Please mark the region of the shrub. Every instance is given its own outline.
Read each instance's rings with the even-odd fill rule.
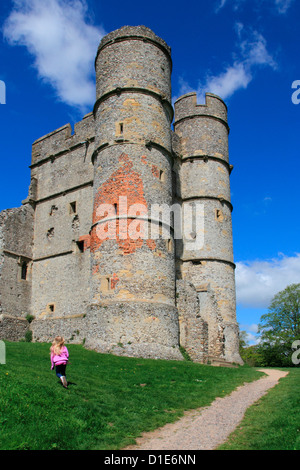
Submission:
[[[25,341],[27,342],[31,342],[32,340],[32,332],[31,330],[27,330],[25,334]]]
[[[35,318],[35,316],[28,314],[26,317],[27,322],[30,324]]]

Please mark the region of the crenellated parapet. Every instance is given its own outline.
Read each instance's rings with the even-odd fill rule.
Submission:
[[[178,99],[175,103],[175,116],[174,129],[176,133],[181,139],[181,156],[182,160],[193,157],[205,159],[217,159],[225,162],[229,171],[228,140],[229,127],[227,121],[227,108],[222,99],[215,95],[208,93],[206,95],[206,105],[197,105],[197,93],[189,93]]]
[[[214,94],[210,93],[205,93],[205,104],[197,104],[197,92],[192,92],[182,96],[178,98],[174,105],[175,107],[175,123],[183,119],[192,118],[199,116],[208,117],[214,119],[218,119],[222,121],[224,125],[228,127],[227,120],[227,107],[224,101],[218,96]]]
[[[89,113],[79,122],[74,125],[74,132],[72,135],[72,129],[69,123],[54,131],[40,138],[33,143],[32,148],[32,159],[31,166],[38,164],[48,158],[54,158],[58,155],[69,151],[79,146],[87,143],[94,139],[95,132],[94,119],[93,113]]]

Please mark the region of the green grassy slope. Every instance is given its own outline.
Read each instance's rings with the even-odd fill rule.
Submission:
[[[289,374],[283,379],[254,405],[246,411],[244,419],[225,444],[219,448],[223,450],[300,450],[300,368],[291,368],[282,370],[288,370]]]
[[[228,368],[220,368],[183,361],[167,361],[120,357],[99,354],[93,351],[85,350],[81,345],[67,345],[70,353],[70,361],[67,368],[68,390],[62,387],[54,371],[50,371],[49,344],[27,343],[6,343],[6,365],[0,365],[0,449],[25,449],[38,450],[59,449],[70,450],[91,449],[116,450],[133,443],[141,432],[151,430],[177,419],[186,410],[208,405],[218,396],[225,396],[241,384],[259,378],[262,374],[248,367]]]

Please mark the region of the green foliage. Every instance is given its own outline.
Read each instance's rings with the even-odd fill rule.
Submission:
[[[189,355],[186,350],[183,346],[180,346],[179,348],[181,353],[183,357],[186,361],[192,361]]]
[[[35,316],[30,314],[29,313],[26,317],[27,322],[30,324],[35,318]]]
[[[254,345],[253,346],[249,346],[245,348],[240,349],[240,353],[242,360],[243,358],[244,363],[252,367],[263,366],[267,365],[263,363],[263,357],[262,357],[259,349],[258,346]]]
[[[275,295],[269,307],[267,314],[262,315],[259,327],[259,332],[263,341],[267,341],[272,344],[283,343],[290,343],[300,338],[300,284],[293,284]]]
[[[25,341],[27,342],[31,342],[32,340],[32,331],[28,329],[25,334]]]
[[[258,349],[260,354],[263,358],[265,365],[274,366],[293,366],[291,358],[293,352],[292,345],[294,341],[300,339],[300,284],[292,284],[275,295],[269,307],[267,314],[262,315],[258,330],[261,335],[261,343]]]
[[[300,400],[299,396],[300,380],[300,369],[289,369],[289,374],[284,378],[279,380],[279,384],[274,387],[253,406],[246,411],[244,418],[236,430],[230,437],[226,443],[219,447],[220,450],[300,450]]]
[[[294,350],[292,346],[293,342],[300,339],[300,284],[292,284],[282,291],[275,295],[270,305],[267,314],[261,316],[258,331],[261,335],[259,344],[255,346],[248,346],[244,340],[243,331],[240,340],[240,354],[245,363],[251,366],[290,367],[297,365],[292,363],[292,357]]]
[[[0,365],[0,450],[24,449],[29,450],[46,450],[50,449],[67,450],[119,449],[134,443],[136,438],[143,432],[152,430],[176,419],[183,415],[184,410],[207,406],[217,397],[227,395],[238,386],[261,377],[261,373],[247,367],[229,368],[212,367],[185,361],[168,361],[121,357],[101,354],[87,350],[79,345],[67,345],[70,353],[70,361],[67,368],[68,389],[63,388],[54,371],[50,370],[49,344],[33,343],[6,343],[6,365]]]
[[[247,332],[243,330],[240,330],[239,335],[239,352],[241,353],[243,349],[247,347],[248,346],[247,337]]]

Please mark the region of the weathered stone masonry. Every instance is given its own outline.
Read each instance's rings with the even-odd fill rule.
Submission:
[[[126,26],[105,36],[100,43],[96,57],[96,98],[94,110],[75,125],[73,135],[69,124],[37,140],[32,146],[31,180],[28,197],[20,208],[1,212],[0,220],[0,338],[15,339],[23,337],[28,325],[25,319],[28,313],[36,318],[30,325],[35,341],[49,341],[57,334],[63,335],[68,342],[83,343],[90,349],[122,355],[174,359],[181,359],[180,345],[184,347],[194,361],[206,362],[213,356],[233,362],[241,362],[238,352],[238,330],[235,311],[235,285],[232,241],[230,187],[229,176],[233,167],[229,164],[227,110],[225,103],[217,96],[206,93],[206,105],[198,105],[195,92],[184,95],[176,101],[174,113],[171,101],[171,52],[168,45],[147,28]],[[171,218],[168,226],[169,238],[132,238],[129,233],[130,227],[141,230],[150,224],[149,215],[153,204],[184,207],[201,201],[204,213],[204,245],[191,251],[186,239],[176,240]],[[107,231],[108,219],[116,231],[116,239],[111,239]],[[144,213],[129,210],[140,205],[148,210]],[[103,204],[110,204],[111,213],[103,211]],[[162,233],[161,223],[157,220],[158,233]],[[174,131],[170,130],[174,118]]]

